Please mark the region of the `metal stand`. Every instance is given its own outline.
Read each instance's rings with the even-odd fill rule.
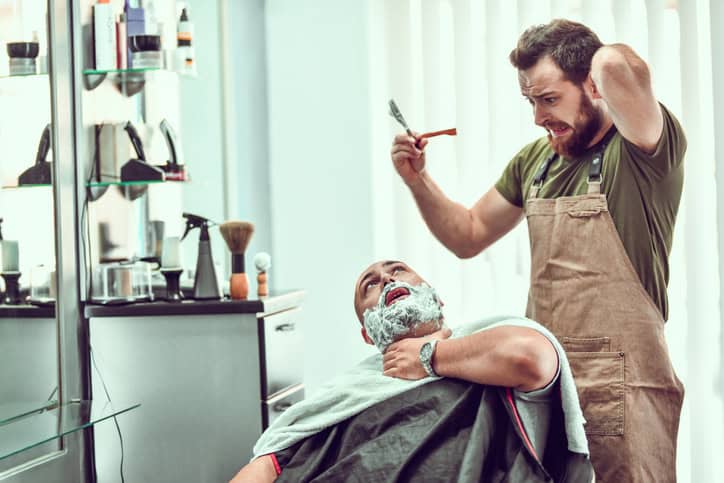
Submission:
[[[161,272],[166,279],[167,289],[167,293],[166,300],[172,302],[179,302],[183,300],[183,296],[180,289],[180,276],[183,271],[181,268],[173,269],[163,269],[162,267]]]
[[[22,300],[20,296],[19,281],[22,272],[4,272],[0,274],[4,278],[6,290],[2,300],[3,304],[10,305],[17,305],[21,304]]]

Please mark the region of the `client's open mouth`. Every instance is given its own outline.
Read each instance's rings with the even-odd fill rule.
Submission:
[[[389,306],[399,300],[409,295],[410,295],[410,291],[404,287],[399,287],[392,290],[386,295],[385,300],[385,306]]]

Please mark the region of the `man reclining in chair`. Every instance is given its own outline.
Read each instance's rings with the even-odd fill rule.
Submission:
[[[309,398],[288,408],[265,432],[254,447],[254,458],[231,481],[470,481],[536,482],[541,481],[591,481],[593,474],[583,427],[583,419],[568,363],[560,345],[549,331],[531,320],[518,317],[491,318],[450,331],[444,324],[441,302],[433,288],[403,262],[381,260],[364,271],[355,284],[355,308],[365,342],[375,345],[381,352],[323,386]],[[420,357],[408,358],[399,349],[402,344],[414,344]]]

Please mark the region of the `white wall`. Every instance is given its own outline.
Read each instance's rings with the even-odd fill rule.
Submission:
[[[331,375],[360,360],[370,350],[361,340],[352,302],[355,277],[373,260],[371,159],[370,136],[367,49],[367,3],[354,0],[323,0],[312,2],[289,0],[266,0],[269,114],[269,141],[273,246],[272,254],[277,287],[299,287],[307,289],[302,321],[305,337],[305,382],[311,390]],[[386,157],[379,162],[389,162]]]
[[[182,77],[180,81],[181,95],[182,143],[193,182],[184,186],[184,209],[223,222],[229,218],[253,222],[255,230],[246,252],[246,267],[250,282],[250,292],[255,294],[256,284],[252,258],[259,251],[272,252],[271,242],[267,113],[266,59],[264,25],[264,0],[219,0],[215,2],[189,0],[190,15],[195,27],[194,42],[198,72],[198,78]],[[221,284],[226,281],[230,257],[227,247],[218,231],[212,229],[213,256],[220,269]],[[196,241],[198,234],[185,241],[184,258],[188,267],[193,269],[196,259]],[[288,285],[276,286],[274,259],[270,276],[271,288],[284,288]],[[223,43],[225,37],[227,44],[225,53]]]
[[[267,85],[265,23],[265,9],[264,0],[246,0],[242,2],[231,0],[220,0],[228,3],[228,17],[226,21],[229,42],[227,67],[229,78],[228,97],[224,103],[231,110],[226,128],[230,137],[227,141],[230,163],[228,174],[236,179],[236,189],[229,194],[229,218],[251,221],[255,224],[255,231],[247,250],[246,262],[252,291],[256,286],[252,261],[254,254],[260,251],[272,252],[272,242],[270,200]],[[289,287],[276,278],[275,260],[272,260],[270,279],[272,289]]]
[[[191,182],[183,185],[183,210],[209,218],[218,223],[225,221],[223,188],[224,184],[221,79],[221,65],[218,3],[198,0],[188,0],[189,14],[195,29],[193,40],[198,74],[196,78],[180,77],[180,96],[179,100],[181,124],[180,134]],[[211,230],[212,255],[217,266],[225,267],[226,259],[230,257],[227,247],[218,230]],[[197,253],[199,230],[194,230],[183,243],[183,254],[185,267],[195,269]],[[223,269],[219,274],[221,284],[227,273]]]

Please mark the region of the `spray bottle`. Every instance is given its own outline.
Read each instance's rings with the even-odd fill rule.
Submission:
[[[222,294],[218,282],[212,255],[208,228],[210,220],[200,216],[188,213],[183,213],[183,217],[186,218],[186,229],[181,239],[182,241],[193,228],[200,228],[201,231],[199,239],[198,253],[193,292],[193,298],[201,300],[208,299],[222,299]]]

